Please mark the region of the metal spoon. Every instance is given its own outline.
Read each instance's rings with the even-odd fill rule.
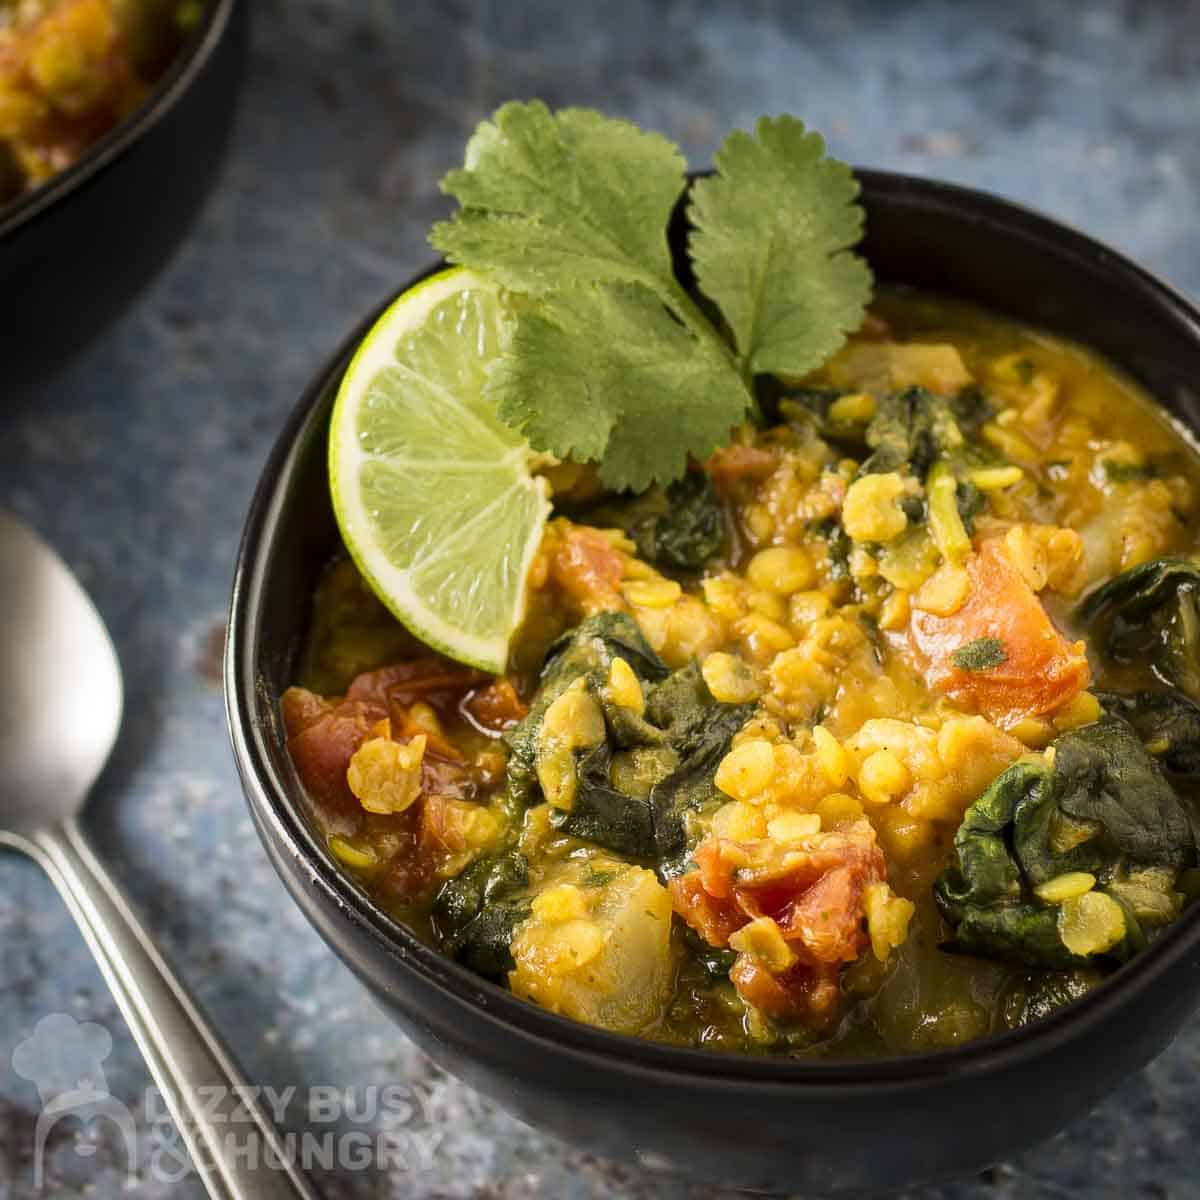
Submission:
[[[318,1195],[289,1158],[279,1135],[252,1094],[233,1059],[134,914],[120,888],[97,859],[76,819],[111,750],[121,721],[123,690],[118,660],[102,620],[80,585],[55,553],[16,519],[0,511],[0,842],[27,853],[45,868],[79,925],[136,1040],[210,1195],[219,1200],[318,1200]],[[250,1119],[257,1128],[259,1159],[273,1165],[254,1168],[245,1149]],[[235,1154],[228,1135],[234,1134],[242,1153]]]

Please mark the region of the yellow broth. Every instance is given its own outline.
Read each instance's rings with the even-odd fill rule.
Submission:
[[[437,945],[430,907],[439,888],[501,845],[521,852],[534,905],[512,937],[516,966],[503,977],[518,994],[579,1019],[680,1044],[768,1053],[897,1053],[962,1042],[1030,1019],[1089,988],[1104,974],[1100,960],[1066,975],[951,952],[931,886],[954,859],[954,835],[964,812],[1005,768],[1018,761],[1044,761],[1055,737],[1097,720],[1096,688],[1153,686],[1148,666],[1111,667],[1089,644],[1085,666],[1071,614],[1091,587],[1159,555],[1195,554],[1200,460],[1144,391],[1087,350],[958,302],[894,290],[878,297],[864,330],[799,392],[786,393],[777,425],[745,428],[707,466],[720,494],[725,547],[697,573],[662,570],[641,559],[629,535],[586,527],[585,514],[605,512],[590,471],[567,464],[549,472],[559,510],[533,569],[528,617],[512,651],[511,692],[489,692],[488,681],[468,673],[398,710],[363,708],[343,730],[343,761],[367,743],[354,790],[313,796],[312,816],[334,853],[383,906]],[[624,611],[670,669],[697,662],[714,698],[757,705],[715,771],[720,804],[688,817],[689,843],[773,845],[861,829],[881,849],[886,875],[867,873],[861,954],[832,972],[834,999],[807,997],[789,1018],[758,1008],[725,975],[735,941],[740,959],[769,963],[780,925],[707,947],[692,918],[656,912],[667,892],[649,876],[661,863],[594,845],[551,824],[546,802],[520,805],[505,797],[506,747],[497,711],[513,722],[533,696],[546,646],[591,613]],[[1054,620],[1056,691],[1037,677],[1012,690],[937,687],[911,629],[955,622],[986,582],[983,545],[1001,546],[1009,591],[1024,587]],[[956,469],[979,482],[969,546],[953,549],[954,531],[936,525],[933,469],[922,486],[901,469],[864,474],[849,451],[885,396],[912,386],[982,402],[966,440],[973,465]],[[338,699],[361,673],[425,653],[367,590],[348,561],[337,562],[319,587],[299,684],[284,702],[293,731],[337,712]],[[433,786],[406,748],[418,734],[454,748],[453,795],[436,819],[445,840],[429,851],[428,820],[404,791]],[[595,716],[581,690],[566,725],[576,755]],[[552,965],[565,955],[590,957],[597,970],[585,977]],[[559,785],[545,755],[538,764],[542,796]],[[619,766],[636,792],[638,770],[659,770],[625,757]],[[796,405],[824,404],[822,433]],[[628,682],[612,673],[606,685],[613,696]],[[315,775],[292,739],[302,775]],[[635,900],[648,924],[628,917]],[[410,856],[427,854],[415,876]],[[655,940],[669,921],[669,946]],[[645,988],[627,980],[646,970]]]

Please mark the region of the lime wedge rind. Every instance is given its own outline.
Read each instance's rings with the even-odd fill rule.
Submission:
[[[400,297],[381,317],[352,358],[335,401],[329,441],[329,471],[334,509],[345,545],[361,573],[394,615],[426,644],[456,659],[498,674],[506,665],[509,641],[524,612],[528,574],[550,506],[545,482],[529,474],[529,450],[523,440],[430,375],[442,370],[478,407],[489,355],[496,351],[502,318],[498,288],[488,280],[459,268],[437,274]],[[396,359],[402,353],[422,363],[425,374]],[[384,431],[374,449],[365,448],[371,429]]]

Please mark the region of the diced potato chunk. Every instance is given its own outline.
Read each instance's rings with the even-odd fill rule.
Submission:
[[[958,349],[947,343],[925,343],[861,342],[853,343],[837,354],[827,367],[830,378],[836,387],[860,389],[879,396],[914,386],[923,387],[938,395],[952,395],[972,382]]]
[[[585,918],[588,914],[588,907],[583,889],[573,884],[564,882],[546,888],[536,896],[532,903],[532,912],[535,918],[548,924],[563,923],[572,920]]]
[[[650,1029],[661,1017],[668,999],[673,969],[670,940],[672,911],[670,896],[651,871],[604,858],[584,863],[571,862],[534,901],[532,916],[520,926],[510,947],[516,964],[508,979],[513,992],[557,1013],[615,1032],[634,1034]],[[542,900],[549,890],[553,899]]]

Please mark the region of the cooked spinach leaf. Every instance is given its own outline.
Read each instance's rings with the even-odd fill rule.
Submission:
[[[623,658],[641,679],[655,681],[665,678],[670,671],[648,644],[636,622],[626,614],[618,612],[605,612],[586,619],[555,642],[548,651],[541,677],[541,687],[556,687],[555,697],[580,675],[595,670],[607,670],[614,658]]]
[[[1132,693],[1096,692],[1105,710],[1123,718],[1132,726],[1152,756],[1169,774],[1191,782],[1200,782],[1200,706],[1179,692],[1172,690],[1145,690]]]
[[[902,472],[924,482],[931,492],[924,501],[912,496],[901,504],[912,528],[928,521],[928,508],[938,514],[938,502],[933,499],[933,469],[955,480],[952,493],[944,498],[943,521],[956,514],[967,537],[974,536],[976,516],[986,507],[986,497],[968,477],[969,470],[998,463],[997,455],[978,440],[968,440],[963,431],[974,432],[991,414],[991,406],[978,388],[966,388],[953,398],[938,397],[920,387],[912,387],[883,398],[866,431],[866,443],[871,452],[859,469],[859,474]]]
[[[1078,617],[1090,627],[1092,640],[1111,661],[1120,664],[1148,663],[1162,681],[1181,690],[1193,700],[1200,702],[1200,564],[1183,557],[1162,557],[1142,564],[1115,577],[1090,594],[1077,611]]]
[[[848,393],[836,388],[788,387],[779,385],[781,389],[776,402],[777,418],[803,439],[814,435],[826,441],[836,443],[846,450],[860,453],[865,444],[865,422],[839,420],[830,412],[834,403]]]
[[[479,974],[492,979],[502,979],[515,965],[509,948],[514,930],[530,914],[530,903],[524,892],[528,883],[528,870],[525,858],[514,850],[478,859],[456,877],[446,881],[436,894],[431,913],[434,930],[446,953]]]
[[[948,403],[923,388],[911,387],[882,398],[866,431],[866,445],[872,452],[859,468],[861,474],[897,471],[906,465],[915,477],[922,479],[937,458],[959,451],[963,444],[963,437]]]
[[[720,504],[710,477],[704,471],[691,471],[666,487],[656,486],[637,496],[608,498],[575,513],[576,518],[592,525],[621,528],[635,543],[640,557],[671,571],[696,574],[722,548],[725,538]]]
[[[575,784],[571,806],[551,809],[552,824],[567,833],[637,859],[657,863],[686,851],[685,814],[717,801],[713,775],[732,738],[750,716],[753,705],[723,705],[711,695],[695,662],[669,675],[647,646],[630,655],[629,618],[590,618],[569,635],[543,673],[543,683],[527,718],[510,735],[509,790],[529,803],[538,787],[536,772],[539,730],[550,702],[578,677],[586,677],[588,690],[605,715],[604,741],[574,755]],[[643,717],[611,702],[606,692],[607,666],[616,655],[624,658],[639,676],[646,703]]]
[[[968,481],[959,481],[956,486],[955,501],[961,519],[968,535],[973,537],[975,530],[975,517],[986,507],[986,499],[981,490],[974,484]]]
[[[579,757],[576,767],[577,783],[574,802],[569,810],[550,808],[551,824],[570,834],[630,857],[647,860],[654,857],[654,827],[649,800],[620,790],[611,783],[613,748],[608,741]]]
[[[695,661],[661,682],[648,699],[647,717],[665,729],[667,742],[678,756],[678,765],[667,777],[654,785],[649,796],[659,861],[674,860],[687,851],[685,821],[688,811],[701,811],[720,800],[713,780],[718,764],[728,750],[730,742],[753,713],[754,704],[731,705],[718,702],[709,691]]]
[[[639,535],[635,539],[641,552],[652,561],[678,570],[696,572],[702,570],[708,560],[718,553],[724,540],[723,522],[718,499],[710,477],[704,472],[692,471],[666,488],[667,510],[659,519],[645,538]]]
[[[811,531],[826,540],[829,563],[828,572],[831,579],[836,580],[850,579],[849,560],[854,545],[837,518],[828,518],[810,524]]]
[[[700,965],[708,979],[714,981],[728,979],[729,973],[737,957],[737,953],[727,948],[714,947],[689,927],[683,926],[682,939],[687,949],[689,958]]]
[[[521,804],[528,803],[535,785],[536,737],[547,709],[577,678],[592,676],[603,681],[614,658],[625,659],[643,684],[664,678],[669,671],[646,641],[636,623],[627,614],[606,612],[586,619],[551,646],[542,669],[539,686],[528,715],[503,738],[509,747],[508,786],[510,795]]]
[[[1041,899],[1034,889],[1062,876],[1082,871],[1096,877],[1096,890],[1106,893],[1125,909],[1125,936],[1101,952],[1119,960],[1136,952],[1145,935],[1126,899],[1129,879],[1170,892],[1182,871],[1196,863],[1197,847],[1190,813],[1125,721],[1107,716],[1096,723],[1064,734],[1054,742],[1053,767],[1042,761],[1017,763],[999,776],[967,812],[955,838],[957,862],[936,882],[934,894],[943,915],[955,931],[950,949],[1050,968],[1066,968],[1090,961],[1090,956],[1072,952],[1063,940],[1062,906]]]
[[[1141,481],[1154,477],[1155,473],[1154,469],[1150,466],[1105,459],[1102,463],[1103,474],[1108,482],[1121,483]]]
[[[978,385],[970,384],[962,389],[948,401],[951,412],[961,431],[966,434],[974,434],[989,420],[995,415],[996,409],[987,395]]]
[[[1085,996],[1102,979],[1098,972],[1090,970],[1034,972],[1020,982],[1006,998],[1003,1011],[1004,1024],[1009,1028],[1018,1028],[1044,1018],[1057,1010]]]

